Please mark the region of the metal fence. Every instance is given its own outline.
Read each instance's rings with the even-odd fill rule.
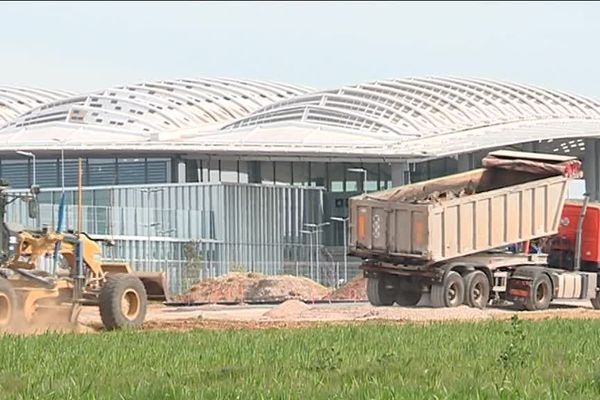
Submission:
[[[197,280],[221,275],[233,271],[249,271],[267,274],[288,274],[305,276],[334,287],[343,275],[340,270],[339,260],[335,260],[322,245],[322,238],[317,242],[315,235],[306,235],[307,224],[319,224],[323,222],[323,189],[292,186],[223,183],[203,184],[183,184],[140,185],[84,188],[83,229],[93,236],[114,239],[116,246],[104,247],[104,257],[113,260],[127,261],[138,271],[164,271],[168,275],[172,293],[181,293]],[[40,216],[37,221],[28,219],[26,203],[18,201],[11,204],[8,211],[7,221],[33,226],[56,226],[61,189],[45,189],[40,195]],[[77,192],[75,188],[65,189],[69,205],[66,212],[67,228],[76,228]]]

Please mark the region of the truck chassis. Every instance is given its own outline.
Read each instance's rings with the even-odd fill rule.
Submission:
[[[368,282],[367,287],[368,297],[371,304],[378,306],[397,304],[404,306],[417,305],[423,293],[429,293],[432,307],[454,307],[464,304],[478,308],[484,308],[491,302],[510,301],[528,310],[542,310],[548,308],[553,299],[589,299],[595,309],[600,309],[600,300],[598,296],[600,279],[597,272],[572,271],[550,267],[547,263],[547,256],[543,254],[516,254],[500,252],[485,252],[429,265],[401,265],[374,259],[367,259],[361,267]]]

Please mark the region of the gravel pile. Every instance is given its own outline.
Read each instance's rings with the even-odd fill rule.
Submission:
[[[232,273],[227,275],[198,282],[186,294],[179,296],[178,301],[185,302],[243,302],[247,301],[258,302],[284,301],[291,299],[310,301],[322,298],[331,291],[327,288],[307,278],[287,275],[273,276],[267,276],[255,273]]]

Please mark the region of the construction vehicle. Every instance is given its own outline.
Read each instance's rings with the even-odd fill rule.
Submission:
[[[403,306],[416,305],[424,294],[428,294],[432,307],[453,307],[463,304],[483,309],[491,302],[511,302],[529,310],[545,310],[554,299],[590,299],[594,308],[600,308],[600,204],[590,204],[586,195],[584,202],[566,201],[568,184],[572,179],[582,177],[581,162],[573,157],[509,151],[496,151],[488,154],[482,161],[482,168],[466,172],[350,198],[350,254],[364,259],[361,268],[367,280],[368,300],[375,306],[398,304]],[[530,242],[544,242],[544,252],[530,253]]]
[[[38,314],[45,312],[55,315],[66,315],[70,323],[75,323],[82,306],[97,306],[105,329],[135,328],[140,326],[145,318],[148,299],[166,299],[166,279],[163,273],[153,273],[135,274],[127,263],[109,262],[101,260],[101,242],[94,240],[87,233],[69,231],[60,234],[47,228],[35,229],[4,222],[8,203],[19,200],[28,202],[29,217],[34,219],[38,217],[37,195],[40,190],[35,186],[25,195],[9,194],[7,185],[3,180],[0,184],[0,216],[2,223],[0,231],[0,331],[35,324]],[[38,260],[45,255],[53,255],[56,248],[60,248],[60,266],[52,274],[38,268]]]

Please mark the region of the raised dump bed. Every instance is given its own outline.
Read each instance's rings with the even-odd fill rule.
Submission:
[[[484,251],[557,233],[569,179],[581,176],[581,163],[573,157],[545,155],[523,152],[500,151],[490,153],[483,159],[483,168],[427,181],[350,198],[350,251],[353,255],[398,263],[419,264],[429,264]]]

